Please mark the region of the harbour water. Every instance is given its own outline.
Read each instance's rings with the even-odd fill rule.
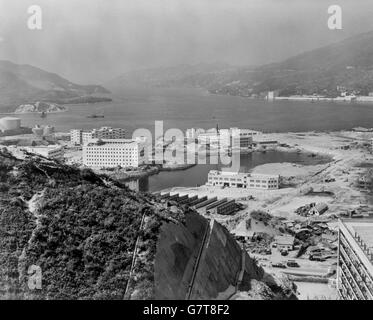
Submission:
[[[50,124],[55,127],[57,131],[67,132],[73,128],[89,129],[104,126],[119,127],[127,129],[130,137],[135,129],[142,128],[149,129],[154,135],[154,120],[164,120],[164,131],[170,128],[176,128],[184,131],[188,128],[197,127],[206,129],[213,128],[218,124],[220,128],[236,127],[247,128],[269,132],[328,131],[351,129],[358,126],[371,127],[373,122],[373,105],[365,104],[359,104],[320,102],[313,103],[301,101],[277,101],[271,102],[240,97],[208,94],[205,90],[180,88],[166,89],[132,88],[126,88],[112,93],[113,102],[81,105],[69,105],[67,112],[50,114],[45,118],[41,118],[39,114],[24,114],[18,115],[22,120],[23,125],[29,126]],[[154,191],[175,186],[194,186],[204,184],[209,170],[220,168],[216,165],[198,165],[184,171],[162,172],[156,175],[138,181],[138,189]],[[260,164],[279,162],[288,162],[306,164],[316,164],[320,161],[330,161],[320,156],[313,158],[303,154],[274,152],[246,154],[241,161],[242,171],[246,171]],[[105,118],[86,118],[93,113],[104,114]]]
[[[68,105],[68,112],[50,114],[45,118],[41,118],[39,114],[28,114],[18,115],[22,120],[24,125],[47,124],[53,125],[59,131],[67,131],[73,128],[94,128],[102,126],[122,127],[128,130],[130,134],[137,128],[145,128],[154,131],[154,120],[164,120],[164,129],[173,128],[184,130],[191,127],[210,128],[215,128],[217,123],[222,127],[232,127],[249,128],[269,132],[310,131],[329,131],[347,129],[359,126],[371,127],[373,122],[373,104],[361,104],[318,102],[313,103],[301,101],[278,101],[270,102],[240,97],[209,94],[199,89],[163,89],[125,88],[112,94],[113,102],[92,104]],[[86,118],[93,113],[104,114],[105,118]]]

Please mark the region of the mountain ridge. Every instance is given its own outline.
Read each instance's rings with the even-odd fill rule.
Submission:
[[[142,85],[170,86],[174,85],[183,86],[202,87],[211,93],[244,96],[265,96],[268,91],[276,91],[281,96],[317,94],[332,97],[340,95],[342,91],[359,95],[367,95],[373,91],[373,31],[353,36],[340,41],[293,56],[281,61],[254,67],[244,67],[214,68],[212,64],[207,72],[203,68],[193,72],[196,68],[192,66],[185,73],[185,68],[173,68],[173,73],[168,73],[162,68],[145,71],[138,71],[133,78],[133,73],[127,73],[111,81],[109,85],[123,86],[140,79]]]
[[[28,64],[17,64],[7,60],[0,60],[0,109],[12,111],[19,105],[33,103],[37,101],[43,101],[63,104],[68,103],[72,100],[80,98],[86,98],[90,97],[95,98],[97,102],[101,100],[103,101],[112,100],[106,97],[102,98],[94,95],[109,94],[110,91],[99,85],[82,85],[76,84],[54,73],[46,71]]]

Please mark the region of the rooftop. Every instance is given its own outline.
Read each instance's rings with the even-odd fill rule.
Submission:
[[[64,148],[60,145],[39,145],[35,146],[29,146],[19,147],[22,148],[37,150],[55,150]]]
[[[373,250],[373,223],[369,225],[354,226],[352,227],[353,229],[356,233],[363,241],[368,247],[371,250]]]
[[[248,173],[234,171],[222,170],[221,171],[217,170],[211,170],[210,169],[209,174],[216,175],[233,176],[231,175],[244,177],[244,176],[256,178],[279,178],[279,175],[268,174],[264,174]]]
[[[136,144],[140,142],[144,142],[144,139],[139,138],[137,139],[99,139],[95,138],[97,139],[89,139],[86,144],[86,146],[89,145],[98,145],[96,146],[111,145],[118,146],[126,144],[126,145],[131,144]]]
[[[0,118],[0,120],[20,120],[20,118],[12,117],[7,116],[7,117]]]
[[[293,245],[294,241],[294,237],[289,235],[278,235],[280,236],[276,236],[275,239],[276,243],[280,245]]]
[[[371,261],[373,254],[373,219],[360,219],[359,220],[353,219],[345,219],[341,221],[344,227],[347,229],[358,245],[370,261]]]

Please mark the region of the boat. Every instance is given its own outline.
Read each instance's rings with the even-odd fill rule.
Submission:
[[[102,114],[94,114],[87,116],[87,118],[104,118],[104,115]]]
[[[45,111],[42,111],[40,116],[42,117],[40,118],[46,118],[47,116],[47,115]]]

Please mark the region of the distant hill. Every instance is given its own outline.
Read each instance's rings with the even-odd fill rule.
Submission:
[[[189,86],[205,88],[212,93],[245,96],[256,94],[262,95],[269,91],[278,91],[279,95],[287,96],[295,94],[322,94],[328,96],[338,96],[337,86],[348,91],[363,95],[373,92],[373,31],[355,36],[333,44],[292,57],[284,61],[254,68],[250,67],[234,67],[221,64],[205,64],[193,66],[180,66],[172,68],[163,68],[139,71],[127,73],[112,81],[108,85],[122,86],[134,83],[139,83],[154,86]]]
[[[238,78],[246,77],[253,70],[250,68],[238,68],[230,66],[226,64],[221,63],[201,64],[203,63],[195,65],[182,65],[171,67],[136,70],[125,73],[117,78],[114,79],[105,84],[109,88],[113,90],[128,86],[162,87],[193,87],[209,89],[219,88],[223,86],[229,81],[233,81]]]
[[[310,94],[314,93],[325,94],[331,96],[337,95],[337,87],[343,87],[348,91],[355,91],[364,96],[373,90],[373,32],[368,33],[361,34],[327,46],[292,57],[282,62],[263,66],[255,70],[253,77],[255,83],[252,87],[253,91],[257,93],[270,90],[278,90],[280,95],[303,94]]]
[[[50,73],[38,68],[28,65],[20,65],[7,61],[0,61],[0,110],[7,110],[12,111],[21,104],[26,104],[33,103],[37,101],[43,101],[54,102],[62,104],[67,103],[83,97],[82,102],[91,102],[86,97],[91,95],[106,94],[111,92],[99,85],[79,85],[71,82],[54,73]],[[101,98],[95,97],[95,102]]]

